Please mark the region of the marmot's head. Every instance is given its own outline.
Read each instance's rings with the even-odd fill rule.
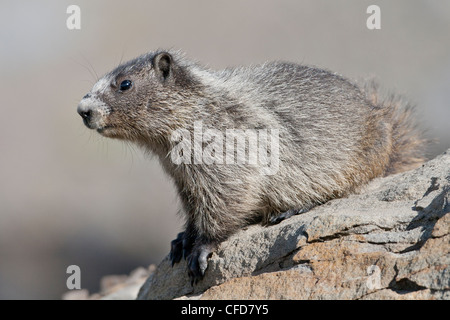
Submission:
[[[138,142],[161,141],[170,136],[171,132],[182,124],[193,111],[189,106],[188,100],[190,96],[185,92],[191,92],[198,84],[187,71],[184,67],[180,66],[174,54],[162,51],[146,54],[121,65],[111,72],[102,77],[94,86],[91,91],[82,98],[77,110],[87,127],[95,130],[104,136]]]

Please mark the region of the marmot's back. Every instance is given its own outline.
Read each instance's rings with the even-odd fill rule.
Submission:
[[[242,86],[235,86],[235,94],[245,95],[250,106],[257,105],[276,117],[279,123],[293,134],[292,138],[299,142],[290,147],[310,145],[329,147],[329,155],[333,158],[333,150],[339,150],[338,145],[343,145],[343,149],[351,150],[351,145],[357,146],[357,152],[361,153],[360,144],[354,143],[358,141],[370,149],[369,141],[361,140],[366,134],[375,135],[377,130],[380,138],[371,146],[376,147],[383,145],[388,154],[384,154],[389,160],[384,173],[390,174],[412,169],[424,161],[424,147],[425,141],[414,117],[414,108],[399,96],[395,95],[382,96],[376,83],[372,82],[366,83],[362,88],[339,75],[317,68],[283,62],[273,62],[251,67],[243,67],[229,70],[226,79]],[[375,151],[366,149],[363,151],[369,155]],[[332,143],[327,146],[326,141]]]
[[[417,166],[423,162],[423,140],[411,115],[413,109],[399,98],[394,96],[384,99],[380,97],[376,86],[370,83],[363,89],[342,77],[321,69],[280,62],[274,62],[261,65],[226,70],[216,75],[223,90],[243,104],[241,109],[235,104],[231,105],[237,118],[249,113],[243,125],[247,128],[270,127],[280,128],[280,173],[266,178],[267,187],[275,185],[287,185],[290,189],[280,188],[278,193],[269,188],[271,194],[263,196],[271,198],[270,203],[275,203],[280,211],[286,211],[292,204],[281,205],[279,199],[285,198],[287,194],[292,193],[292,199],[303,198],[304,204],[311,205],[345,195],[374,177],[407,170]],[[267,211],[272,212],[276,208],[270,207]]]

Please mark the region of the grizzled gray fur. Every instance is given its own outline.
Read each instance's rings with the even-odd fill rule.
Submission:
[[[172,242],[171,255],[172,263],[178,263],[182,257],[187,258],[189,274],[193,282],[201,279],[207,267],[207,259],[219,243],[244,226],[254,222],[276,223],[291,215],[300,213],[334,198],[345,196],[373,178],[414,168],[423,162],[423,141],[412,118],[412,108],[395,96],[381,98],[376,85],[370,84],[362,88],[340,76],[321,69],[285,62],[273,62],[246,67],[232,68],[219,71],[211,70],[188,60],[178,51],[158,51],[145,54],[118,67],[100,79],[78,105],[78,111],[87,127],[97,130],[102,136],[132,141],[157,156],[166,172],[171,176],[178,191],[186,218],[186,229]],[[183,129],[193,132],[194,121],[202,121],[203,128],[213,128],[224,132],[228,129],[279,129],[279,169],[274,175],[262,175],[259,166],[241,165],[174,164],[169,155],[177,142],[170,138],[175,129]]]

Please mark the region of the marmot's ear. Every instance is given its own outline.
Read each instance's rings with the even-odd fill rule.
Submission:
[[[156,55],[153,59],[153,66],[157,75],[163,80],[165,80],[171,75],[172,71],[172,57],[169,53],[165,52],[161,52]]]

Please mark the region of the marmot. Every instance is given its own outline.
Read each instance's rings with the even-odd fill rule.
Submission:
[[[258,65],[214,71],[188,59],[180,51],[158,51],[143,55],[121,65],[101,78],[79,104],[78,111],[87,127],[95,130],[103,136],[131,141],[157,156],[166,172],[172,177],[180,197],[186,218],[185,230],[171,243],[170,257],[173,265],[184,257],[188,263],[188,272],[192,282],[196,282],[203,277],[207,264],[207,259],[221,241],[248,224],[257,222],[276,223],[292,215],[304,212],[331,199],[344,196],[376,177],[407,170],[418,166],[424,161],[423,150],[424,140],[413,119],[412,107],[394,95],[381,99],[375,84],[360,86],[339,75],[317,68],[286,62],[271,62]],[[275,173],[264,173],[261,165],[245,163],[206,163],[187,150],[179,151],[180,138],[174,138],[174,132],[195,133],[195,125],[201,122],[201,133],[208,129],[224,133],[231,129],[248,130],[272,130],[277,132],[278,139],[271,142],[276,152],[277,169]],[[227,152],[233,156],[242,151],[231,149],[238,144],[234,141],[225,147],[225,140],[216,139],[215,152],[219,159]],[[194,161],[175,162],[173,153],[176,148],[178,155]],[[252,146],[249,139],[243,148],[247,156]],[[205,139],[196,147],[204,148],[209,140]],[[195,144],[188,140],[184,146],[195,148]],[[271,149],[265,150],[272,157]]]

